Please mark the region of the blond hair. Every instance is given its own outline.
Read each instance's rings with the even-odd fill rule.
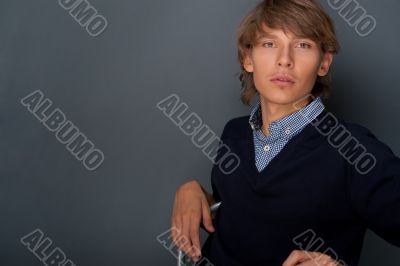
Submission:
[[[318,43],[322,53],[338,53],[340,48],[337,40],[333,21],[316,0],[264,0],[257,5],[244,19],[240,25],[237,34],[238,58],[241,68],[241,72],[239,77],[242,87],[241,99],[244,104],[249,105],[252,99],[257,93],[253,78],[253,73],[247,72],[244,68],[244,60],[251,50],[257,43],[257,36],[263,32],[263,24],[270,28],[283,30],[285,33],[289,31],[297,36],[308,38]],[[328,97],[330,90],[331,74],[329,70],[328,74],[322,77],[318,76],[311,93],[315,96]]]

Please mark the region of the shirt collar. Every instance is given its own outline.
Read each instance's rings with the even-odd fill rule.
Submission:
[[[325,108],[325,107],[320,97],[315,97],[309,104],[305,106],[293,113],[278,120],[271,122],[269,126],[269,131],[271,136],[274,136],[283,134],[288,137],[296,133],[321,113]],[[252,129],[256,131],[261,131],[262,124],[262,120],[261,105],[259,97],[255,105],[252,109],[250,114],[249,123]]]

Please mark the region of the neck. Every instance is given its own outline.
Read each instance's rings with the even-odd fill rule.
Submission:
[[[260,96],[261,109],[262,115],[262,122],[263,120],[262,130],[265,136],[269,135],[269,127],[270,123],[280,119],[293,113],[297,111],[301,108],[309,104],[311,101],[310,97],[308,97],[299,102],[295,102],[283,105],[274,103],[268,101],[264,98]]]

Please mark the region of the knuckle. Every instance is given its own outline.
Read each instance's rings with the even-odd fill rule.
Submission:
[[[184,248],[184,252],[188,255],[190,256],[191,254],[191,246],[190,245],[186,245]]]
[[[302,252],[299,250],[293,250],[291,253],[292,256],[300,256]]]
[[[180,244],[184,246],[185,245],[188,243],[189,243],[189,239],[187,237],[183,236],[179,237],[179,242],[182,243]]]
[[[321,253],[320,257],[325,260],[331,260],[332,259],[329,255]]]
[[[194,246],[192,246],[192,250],[191,251],[194,256],[197,254],[200,254],[200,249]]]

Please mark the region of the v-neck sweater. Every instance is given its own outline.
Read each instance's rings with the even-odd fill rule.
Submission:
[[[292,138],[260,173],[256,168],[252,130],[248,122],[249,116],[234,118],[225,125],[220,142],[230,147],[230,152],[236,154],[240,160],[239,166],[231,173],[223,172],[216,162],[211,172],[211,183],[215,200],[222,202],[214,221],[216,231],[209,235],[202,249],[202,256],[215,266],[280,266],[294,249],[324,252],[337,260],[352,266],[358,265],[365,233],[367,227],[392,244],[400,247],[400,160],[387,145],[380,141],[365,127],[339,119],[337,127],[333,128],[335,116],[326,109],[297,135]],[[355,157],[361,146],[364,155],[371,155],[376,159],[374,167],[367,172],[362,173],[355,162],[362,159]],[[348,142],[339,143],[341,137],[338,133],[340,128],[347,130],[343,136],[352,137]],[[224,155],[219,153],[216,160],[217,163]]]

